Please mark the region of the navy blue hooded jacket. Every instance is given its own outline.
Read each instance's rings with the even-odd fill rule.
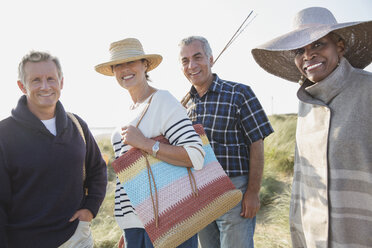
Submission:
[[[0,122],[0,247],[15,247],[44,248],[57,247],[69,239],[73,235],[78,223],[78,219],[70,224],[69,220],[77,210],[84,208],[89,209],[95,217],[105,196],[107,181],[107,170],[99,149],[85,122],[81,118],[77,117],[83,129],[86,140],[85,144],[76,126],[67,115],[61,103],[57,101],[56,112],[56,122],[57,136],[53,135],[37,117],[28,110],[26,97],[22,95],[16,108],[12,110],[12,115]],[[88,195],[84,197],[83,186],[83,169],[84,159],[86,166],[86,185],[88,189]]]

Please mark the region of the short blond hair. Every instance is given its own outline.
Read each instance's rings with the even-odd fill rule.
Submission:
[[[61,80],[63,76],[61,65],[58,58],[54,56],[53,57],[50,53],[37,51],[31,51],[23,57],[18,67],[18,80],[22,82],[23,85],[25,85],[25,77],[26,77],[24,69],[26,63],[29,62],[36,62],[49,61],[49,60],[54,62],[57,68],[57,71],[59,80]]]

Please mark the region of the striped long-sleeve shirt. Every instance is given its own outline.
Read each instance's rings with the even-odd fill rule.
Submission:
[[[202,152],[202,142],[199,136],[193,128],[190,120],[187,115],[186,110],[168,91],[162,90],[158,90],[153,96],[151,103],[146,113],[138,127],[146,138],[155,137],[159,135],[164,135],[172,145],[183,146],[186,150],[192,162],[194,169],[201,169],[204,161],[204,154],[200,153],[200,149]],[[124,189],[117,180],[115,195],[115,208],[114,212],[116,220],[121,229],[134,228],[144,228],[136,214]],[[119,127],[112,133],[112,142],[115,153],[117,159],[132,147],[124,144],[121,140],[121,127]],[[148,98],[142,104],[131,110],[134,118],[123,125],[131,125],[136,126],[138,120],[147,104]],[[194,150],[193,146],[199,148]]]

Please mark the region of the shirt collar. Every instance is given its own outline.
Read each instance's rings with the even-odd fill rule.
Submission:
[[[315,98],[321,101],[326,104],[327,104],[343,90],[347,85],[347,78],[353,68],[345,58],[341,58],[340,64],[328,77],[321,81],[315,84],[309,83],[311,84],[304,84],[300,89],[298,93],[299,99],[306,102]]]
[[[28,127],[41,130],[45,127],[39,119],[28,109],[27,104],[27,97],[24,95],[22,95],[19,100],[17,106],[12,111],[12,117],[17,121]],[[57,131],[60,130],[66,129],[68,124],[67,120],[67,116],[63,106],[62,105],[60,101],[58,101],[56,105],[56,123]]]
[[[213,73],[213,80],[207,92],[205,93],[208,94],[210,92],[214,92],[219,93],[221,90],[221,84],[222,80],[219,78],[217,74]],[[191,96],[195,97],[199,97],[196,90],[194,86],[191,86],[190,92]]]

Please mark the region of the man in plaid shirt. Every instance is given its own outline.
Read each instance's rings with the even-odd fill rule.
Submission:
[[[203,248],[227,247],[254,247],[253,238],[256,220],[256,215],[260,207],[259,193],[263,171],[264,161],[264,150],[263,139],[274,132],[267,117],[254,93],[249,86],[220,79],[216,74],[212,73],[213,57],[209,43],[205,38],[198,36],[193,36],[183,39],[180,43],[180,59],[184,75],[191,82],[192,86],[188,94],[183,100],[187,105],[188,115],[194,124],[199,123],[203,125],[217,158],[235,186],[243,191],[243,199],[241,203],[209,225],[199,233],[200,242]]]

